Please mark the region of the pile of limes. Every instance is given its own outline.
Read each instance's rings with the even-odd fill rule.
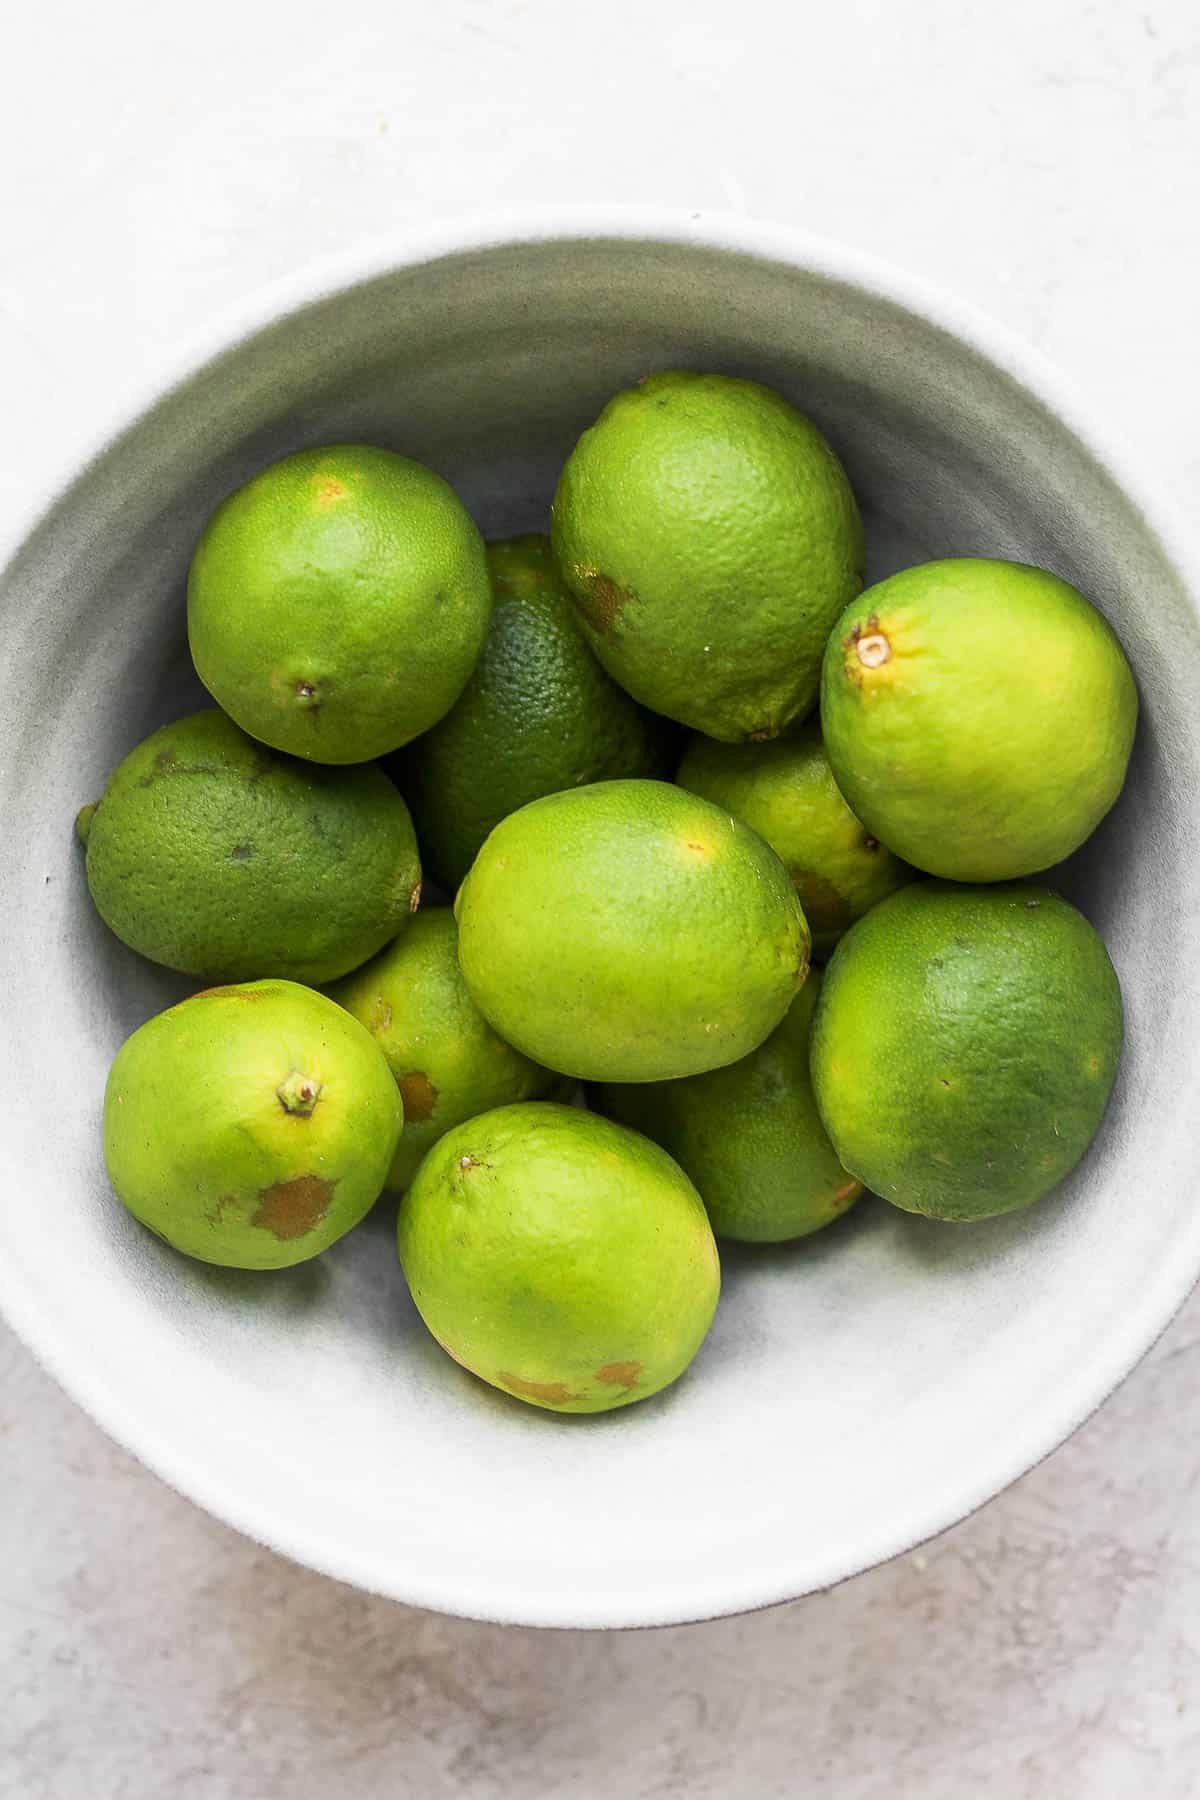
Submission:
[[[1029,880],[1079,847],[1121,792],[1137,720],[1135,684],[1115,634],[1085,596],[1050,572],[1011,562],[962,558],[912,567],[864,590],[864,534],[847,473],[817,427],[776,392],[719,374],[669,372],[616,396],[579,440],[558,482],[550,535],[485,545],[464,506],[438,474],[386,449],[338,445],[285,457],[229,496],[209,520],[190,566],[187,625],[194,662],[217,706],[165,726],[133,749],[78,821],[92,898],[109,928],[138,952],[209,985],[135,1031],[112,1064],[103,1139],[111,1183],[132,1214],[178,1250],[213,1263],[268,1270],[313,1257],[358,1223],[386,1187],[399,1193],[399,1256],[419,1313],[449,1355],[509,1394],[554,1410],[598,1411],[649,1396],[682,1374],[706,1335],[718,1298],[717,1236],[773,1244],[824,1228],[869,1189],[904,1210],[969,1221],[1035,1202],[1076,1166],[1101,1123],[1122,1048],[1120,987],[1100,937],[1068,902]],[[422,899],[422,863],[454,908]]]

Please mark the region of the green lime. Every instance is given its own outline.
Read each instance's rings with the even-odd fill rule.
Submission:
[[[597,1412],[647,1398],[680,1377],[708,1332],[717,1302],[721,1275],[716,1247],[699,1195],[672,1159],[644,1137],[576,1108],[533,1102],[496,1109],[450,1130],[429,1152],[399,1210],[399,1255],[416,1306],[434,1337],[458,1362],[494,1386],[538,1406],[565,1412]]]
[[[132,1214],[175,1248],[209,1263],[248,1269],[282,1268],[306,1260],[327,1248],[362,1219],[381,1191],[402,1128],[403,1108],[386,1063],[367,1031],[325,997],[287,980],[208,989],[151,1019],[125,1041],[111,1068],[104,1101],[104,1154],[113,1188]]]
[[[822,1125],[813,1096],[809,1070],[809,1034],[821,976],[813,969],[782,1022],[760,1047],[732,1066],[677,1080],[646,1084],[612,1084],[596,1091],[600,1111],[647,1135],[672,1155],[697,1186],[717,1236],[746,1242],[779,1242],[811,1234],[843,1214],[862,1193],[862,1185],[841,1166]]]
[[[872,836],[852,813],[833,778],[818,727],[812,723],[783,740],[761,745],[726,745],[698,736],[692,738],[678,770],[677,783],[735,814],[772,845],[791,875],[813,934],[813,955],[826,958],[848,926],[884,897],[912,878],[912,871]]]
[[[87,846],[87,879],[94,903],[105,922],[123,942],[158,963],[211,980],[234,981],[268,975],[318,982],[334,979],[366,960],[406,925],[420,895],[420,868],[408,808],[378,767],[324,768],[279,755],[249,738],[215,708],[165,726],[134,748],[112,775],[99,803],[81,812],[76,828]]]
[[[554,564],[547,537],[531,535],[487,547],[495,600],[487,643],[465,691],[449,713],[397,760],[396,777],[412,808],[423,855],[431,873],[448,890],[456,889],[491,829],[508,814],[541,795],[603,779],[666,774],[665,730],[606,675],[583,639]]]
[[[830,639],[824,663],[821,706],[826,748],[838,785],[867,830],[919,870],[966,882],[1001,880],[1041,871],[1070,854],[1089,836],[1121,792],[1138,717],[1135,684],[1118,640],[1105,620],[1075,588],[1042,569],[1001,561],[960,558],[912,567],[871,588],[842,614]]]
[[[496,1034],[471,1001],[459,969],[456,922],[448,907],[420,910],[404,934],[356,972],[328,989],[329,995],[370,1030],[386,1058],[404,1101],[405,1129],[386,1183],[393,1189],[406,1189],[428,1149],[451,1127],[493,1107],[548,1095],[558,1078],[521,1055]]]
[[[1123,1034],[1120,986],[1102,941],[1080,912],[1045,888],[1023,884],[973,888],[923,881],[902,889],[851,927],[828,966],[813,1028],[812,1075],[821,1115],[840,1160],[867,1186],[904,1209],[950,1220],[974,1220],[1028,1205],[1053,1189],[1080,1162],[1099,1126],[1116,1074]]]
[[[290,754],[329,764],[361,762],[389,753],[427,729],[448,711],[464,687],[484,642],[492,602],[481,535],[450,487],[435,472],[390,451],[359,445],[333,445],[294,454],[271,465],[226,499],[208,522],[193,558],[188,587],[188,635],[197,672],[215,699],[252,736]]]
[[[784,865],[755,833],[710,803],[663,782],[628,780],[595,784],[535,800],[497,825],[481,850],[456,899],[462,972],[475,1003],[503,1038],[546,1067],[592,1081],[653,1081],[732,1063],[758,1045],[781,1020],[806,972],[810,934]]]
[[[816,426],[778,394],[754,382],[676,370],[654,375],[615,397],[577,443],[563,471],[553,505],[553,548],[592,646],[609,673],[642,704],[722,741],[773,738],[808,711],[816,697],[824,641],[841,611],[862,586],[865,547],[858,510],[842,465]]]

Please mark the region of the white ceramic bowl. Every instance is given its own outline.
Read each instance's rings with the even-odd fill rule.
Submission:
[[[1196,1206],[1200,696],[1195,569],[1149,488],[1031,355],[962,309],[853,254],[766,226],[704,218],[603,213],[465,225],[394,243],[274,289],[221,330],[125,419],[21,539],[2,586],[0,777],[6,853],[0,865],[4,1009],[0,1297],[13,1323],[77,1399],[154,1470],[222,1518],[309,1565],[406,1601],[476,1616],[553,1625],[650,1625],[761,1606],[835,1582],[951,1524],[1047,1453],[1100,1402],[1160,1331],[1200,1270],[1200,1210]],[[938,1227],[871,1201],[816,1240],[779,1253],[725,1253],[725,1291],[713,1333],[689,1375],[663,1396],[606,1418],[562,1418],[522,1406],[467,1377],[427,1337],[407,1297],[384,1212],[315,1264],[267,1277],[212,1270],[179,1259],[134,1224],[106,1189],[98,1133],[105,1070],[124,1034],[187,987],[123,950],[91,911],[71,821],[136,739],[201,698],[187,663],[182,590],[192,544],[216,501],[270,458],[305,444],[361,438],[406,451],[444,471],[490,534],[539,527],[570,444],[613,392],[655,367],[683,364],[753,375],[815,414],[842,453],[865,510],[876,576],[904,562],[968,552],[1029,559],[1078,582],[1116,625],[1139,678],[1144,712],[1126,795],[1062,881],[1108,939],[1129,1005],[1126,1060],[1100,1139],[1066,1188],[1030,1214],[970,1227]]]

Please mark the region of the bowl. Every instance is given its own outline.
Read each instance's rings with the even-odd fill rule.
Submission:
[[[1200,656],[1195,557],[1145,479],[1033,355],[960,306],[863,257],[779,228],[705,217],[603,211],[459,225],[398,240],[274,288],[212,334],[115,426],[17,539],[2,578],[0,776],[7,853],[0,866],[4,1007],[0,1301],[16,1328],[80,1403],[151,1468],[216,1515],[305,1564],[401,1600],[466,1615],[552,1626],[643,1626],[751,1609],[818,1589],[901,1551],[963,1516],[1050,1451],[1102,1400],[1162,1329],[1200,1271],[1200,1211],[1194,1203],[1200,1003]],[[362,438],[414,455],[444,472],[490,535],[543,527],[556,475],[577,434],[615,391],[658,366],[725,370],[770,382],[815,416],[843,456],[866,515],[874,577],[923,558],[976,553],[1042,563],[1078,585],[1108,614],[1132,659],[1144,710],[1124,797],[1089,844],[1054,877],[1106,936],[1127,997],[1128,1037],[1118,1088],[1093,1150],[1061,1191],[1026,1215],[948,1228],[867,1200],[840,1224],[790,1249],[725,1252],[723,1297],[712,1334],[688,1376],[658,1398],[606,1417],[553,1417],[484,1387],[439,1351],[416,1317],[396,1262],[388,1205],[318,1262],[264,1277],[186,1263],[136,1225],[109,1193],[100,1156],[100,1106],[107,1066],[125,1035],[189,984],[141,961],[107,934],[89,904],[72,818],[141,735],[202,700],[185,651],[184,578],[197,533],[220,498],[268,460],[303,445]]]

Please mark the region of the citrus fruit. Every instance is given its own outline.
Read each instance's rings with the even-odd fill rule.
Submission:
[[[1048,1193],[1077,1165],[1098,1129],[1115,1077],[1124,1031],[1119,983],[1101,939],[1075,908],[1043,887],[1024,884],[970,887],[923,881],[900,890],[851,927],[826,970],[813,1028],[811,1073],[820,1113],[841,1162],[868,1187],[904,1209],[950,1220],[973,1220],[1028,1205]]]
[[[456,923],[448,907],[420,911],[403,935],[356,972],[328,988],[329,995],[371,1031],[397,1081],[404,1104],[405,1128],[386,1182],[393,1190],[407,1187],[426,1152],[450,1127],[493,1107],[546,1095],[558,1079],[513,1049],[496,1034],[471,1001],[458,964]]]
[[[451,891],[461,882],[489,831],[510,812],[544,794],[602,779],[665,773],[665,726],[646,713],[606,675],[582,637],[544,536],[528,536],[487,547],[495,600],[487,642],[466,689],[450,712],[397,759],[395,776],[412,809],[425,861],[433,876]]]
[[[862,1193],[862,1184],[840,1166],[815,1107],[809,1071],[809,1033],[821,976],[813,969],[782,1022],[758,1049],[731,1066],[677,1080],[646,1084],[611,1084],[594,1092],[600,1111],[648,1136],[671,1154],[697,1186],[717,1237],[752,1242],[779,1242],[811,1234],[843,1214]]]
[[[575,1108],[532,1102],[495,1109],[452,1129],[430,1150],[399,1210],[399,1255],[416,1307],[435,1338],[457,1361],[487,1382],[529,1403],[564,1412],[599,1412],[649,1397],[682,1375],[708,1332],[717,1302],[720,1278],[717,1248],[701,1201],[687,1177],[664,1151],[634,1132]]]
[[[825,640],[840,611],[862,586],[865,547],[858,509],[840,461],[814,424],[768,387],[722,375],[675,371],[653,375],[611,400],[594,425],[581,436],[562,473],[553,505],[553,548],[593,648],[611,675],[644,705],[720,740],[773,738],[814,703]]]
[[[770,843],[792,876],[813,936],[813,955],[827,957],[846,928],[878,901],[912,878],[912,871],[866,830],[848,807],[832,775],[817,725],[805,725],[788,738],[761,745],[727,745],[697,736],[690,741],[677,773],[677,783],[735,814]]]
[[[188,631],[195,668],[214,698],[252,736],[290,754],[330,764],[362,762],[394,750],[434,724],[454,703],[471,673],[486,633],[492,597],[480,533],[451,489],[435,472],[390,451],[359,445],[337,445],[299,452],[274,463],[226,499],[209,520],[195,552],[188,581]]]
[[[540,798],[511,815],[491,832],[457,896],[461,966],[472,999],[501,1036],[538,1062],[561,1073],[596,1081],[648,1081],[672,1078],[733,1062],[758,1045],[781,1020],[807,969],[809,933],[784,865],[754,832],[710,803],[662,782],[627,780],[595,784]]]
[[[280,1268],[306,1260],[331,1245],[365,1216],[382,1187],[402,1127],[403,1105],[383,1057],[367,1031],[326,997],[289,981],[270,980],[206,990],[146,1022],[124,1043],[110,1070],[104,1101],[104,1154],[113,1188],[131,1213],[174,1247],[206,1262],[248,1269]]]
[[[1137,696],[1130,669],[1111,627],[1078,590],[1043,569],[987,559],[953,559],[909,568],[870,589],[844,611],[830,638],[823,671],[821,709],[826,747],[837,783],[864,826],[898,855],[924,871],[968,883],[1005,879],[1041,871],[1065,857],[1086,839],[1117,798],[1124,780],[1136,726]]]
[[[277,754],[251,739],[215,708],[175,721],[143,740],[114,771],[97,806],[83,809],[77,826],[87,848],[87,883],[100,916],[123,942],[158,963],[208,979],[233,981],[271,975],[315,982],[336,978],[363,962],[406,925],[420,895],[420,866],[407,806],[377,767],[323,768]]]

